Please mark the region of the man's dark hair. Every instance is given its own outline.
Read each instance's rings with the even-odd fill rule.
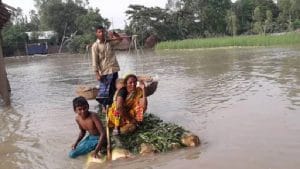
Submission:
[[[73,107],[75,111],[76,107],[82,107],[87,106],[88,109],[89,107],[89,105],[87,101],[84,97],[80,96],[73,99]]]
[[[96,27],[96,32],[99,28],[100,30],[104,30],[106,29],[102,26],[100,25]]]

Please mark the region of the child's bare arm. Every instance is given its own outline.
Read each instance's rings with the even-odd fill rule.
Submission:
[[[78,144],[82,139],[85,135],[86,133],[86,132],[81,126],[77,119],[76,120],[76,121],[79,127],[80,131],[80,132],[77,139],[75,143],[73,144],[72,149],[75,149]]]
[[[96,157],[102,146],[105,140],[106,134],[101,121],[97,115],[98,114],[92,113],[92,118],[95,125],[99,134],[99,141],[95,149],[94,156],[95,157]]]

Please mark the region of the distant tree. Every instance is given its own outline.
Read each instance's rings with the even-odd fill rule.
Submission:
[[[27,23],[26,28],[27,26],[28,31],[39,31],[40,25],[40,20],[38,15],[35,10],[31,10],[29,13],[30,21],[31,22]]]
[[[100,10],[96,8],[96,9],[89,8],[87,11],[87,13],[76,18],[75,22],[78,29],[78,34],[94,33],[95,32],[95,28],[100,25],[105,26],[103,27],[109,28],[111,24],[108,19],[103,18],[100,14]]]
[[[277,18],[279,14],[279,10],[277,6],[274,2],[273,0],[238,0],[234,3],[233,7],[233,11],[234,10],[237,16],[239,23],[239,28],[238,33],[241,34],[247,33],[251,33],[251,29],[253,31],[254,26],[257,29],[261,29],[260,27],[264,25],[264,23],[260,23],[256,20],[257,21],[252,20],[255,18],[253,16],[256,8],[259,7],[260,19],[262,21],[266,20],[267,15],[266,17],[267,10],[271,11],[273,18]]]
[[[95,38],[94,34],[84,34],[82,35],[77,35],[74,37],[73,38],[67,45],[68,50],[73,53],[75,53],[82,52],[80,53],[86,52],[86,45],[91,44],[93,41],[94,43]]]
[[[259,6],[257,6],[254,11],[253,18],[254,23],[253,25],[253,29],[252,29],[254,33],[259,34],[263,34],[263,26],[262,22],[263,20],[263,16]]]
[[[73,2],[73,1],[69,0],[65,3],[60,0],[53,0],[55,1],[47,2],[47,4],[43,4],[42,8],[40,8],[41,22],[42,22],[46,25],[47,25],[48,29],[52,29],[57,32],[59,39],[61,39],[65,36],[69,36],[79,30],[76,26],[76,19],[80,16],[84,15],[88,12],[85,8],[80,6]]]
[[[76,20],[76,25],[78,29],[78,33],[77,34],[70,42],[67,46],[70,52],[84,52],[86,49],[86,45],[91,44],[95,41],[95,28],[100,25],[105,26],[103,27],[109,28],[111,23],[106,19],[105,19],[101,16],[99,12],[101,12],[97,8],[95,9],[89,8],[87,14],[79,16]]]
[[[178,0],[168,0],[166,4],[166,9],[170,10],[174,10],[175,12],[176,9],[176,5],[175,7],[176,2],[180,1]]]
[[[38,9],[38,13],[40,17],[40,29],[45,30],[54,30],[57,34],[60,43],[64,45],[69,43],[68,47],[74,52],[78,52],[79,50],[78,46],[82,47],[83,46],[94,41],[94,36],[95,26],[102,25],[109,28],[110,24],[109,20],[102,17],[99,9],[87,8],[89,1],[87,0],[34,0],[36,8]]]
[[[252,15],[255,7],[253,0],[237,0],[233,6],[233,9],[235,13],[237,16],[239,22],[238,26],[239,24],[238,34],[240,34],[249,33],[251,29],[251,24],[252,26],[253,19]]]
[[[298,19],[294,21],[293,24],[294,29],[300,29],[300,19]]]
[[[281,30],[287,29],[289,30],[293,30],[293,22],[300,18],[300,0],[278,0],[277,3],[280,10],[280,14],[278,18],[278,22],[281,27]]]
[[[13,55],[15,51],[16,52],[18,53],[19,51],[19,49],[24,48],[25,44],[28,40],[27,34],[24,32],[28,31],[27,26],[27,19],[25,15],[24,16],[21,8],[17,8],[17,10],[15,11],[13,11],[12,16],[10,22],[6,24],[6,26],[2,29],[3,51],[6,55]]]
[[[152,34],[157,36],[160,40],[163,40],[176,39],[177,35],[176,33],[177,31],[177,27],[175,26],[176,22],[175,23],[171,15],[165,10],[158,7],[152,7],[148,8],[144,6],[140,5],[131,5],[127,8],[129,8],[126,12],[126,14],[130,22],[129,21],[129,25],[126,26],[126,32],[129,34],[135,34],[139,36],[140,43],[143,44],[142,43],[148,36]]]
[[[16,9],[17,10],[12,12],[11,20],[10,20],[13,24],[18,25],[25,25],[27,23],[27,19],[25,15],[23,13],[22,9],[19,7]]]
[[[262,17],[265,19],[267,18],[266,13],[269,9],[270,12],[271,10],[272,16],[277,17],[278,17],[279,13],[279,9],[277,5],[275,4],[274,0],[254,0],[254,3],[255,7],[260,7],[260,9],[262,13]]]
[[[208,7],[206,13],[208,19],[207,20],[205,24],[207,25],[207,30],[217,35],[220,34],[220,35],[224,35],[226,31],[226,16],[227,12],[231,7],[231,1],[229,0],[211,0],[209,1],[208,2]]]
[[[16,52],[17,54],[19,51],[19,50],[24,48],[27,41],[28,41],[28,37],[26,33],[25,32],[26,30],[24,25],[14,25],[11,23],[4,27],[2,31],[3,37],[3,50],[6,55],[12,55]]]
[[[229,10],[227,12],[226,19],[227,25],[226,29],[229,34],[233,36],[236,36],[237,34],[238,26],[238,22],[236,14],[233,11]]]
[[[183,4],[183,8],[181,9],[183,13],[183,25],[186,26],[187,30],[187,36],[209,36],[222,35],[226,33],[226,25],[227,27],[226,18],[227,12],[231,7],[231,1],[229,0],[209,0],[211,1],[203,0],[182,0]]]
[[[266,19],[264,25],[264,34],[268,33],[273,31],[273,16],[271,11],[269,10],[267,10],[266,13]]]

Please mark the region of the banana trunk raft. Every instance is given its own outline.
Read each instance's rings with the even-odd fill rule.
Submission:
[[[143,155],[165,152],[167,152],[181,148],[188,147],[195,147],[201,144],[199,137],[193,134],[179,126],[175,124],[163,122],[160,118],[152,114],[145,113],[144,117],[144,121],[140,124],[135,132],[128,134],[114,135],[110,134],[111,138],[112,155],[111,160],[116,160],[122,158],[128,158],[136,156]],[[86,169],[90,169],[94,168],[100,164],[98,163],[103,163],[107,160],[105,155],[102,159],[96,159],[88,155],[87,161],[85,167]],[[99,113],[100,116],[103,122],[105,122],[105,115]]]

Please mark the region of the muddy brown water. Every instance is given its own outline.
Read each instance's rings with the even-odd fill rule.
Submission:
[[[160,79],[157,91],[149,99],[149,112],[157,115],[166,121],[176,123],[200,136],[202,143],[201,147],[184,149],[173,152],[107,163],[99,168],[117,168],[140,169],[169,168],[178,169],[185,168],[196,169],[200,168],[211,169],[238,169],[242,168],[257,169],[294,169],[300,167],[300,47],[246,48],[154,52],[150,51],[139,52],[138,55],[126,52],[118,53],[121,69],[120,76],[130,73],[146,74],[156,76]],[[92,74],[89,56],[81,55],[58,55],[6,58],[7,71],[12,90],[12,107],[4,107],[0,100],[0,169],[47,169],[78,169],[83,168],[86,158],[82,157],[74,160],[68,158],[67,154],[78,135],[78,129],[74,120],[74,114],[71,102],[75,95],[75,87],[79,84],[91,83],[96,84]],[[89,101],[91,110],[96,110],[97,105],[96,101]]]

